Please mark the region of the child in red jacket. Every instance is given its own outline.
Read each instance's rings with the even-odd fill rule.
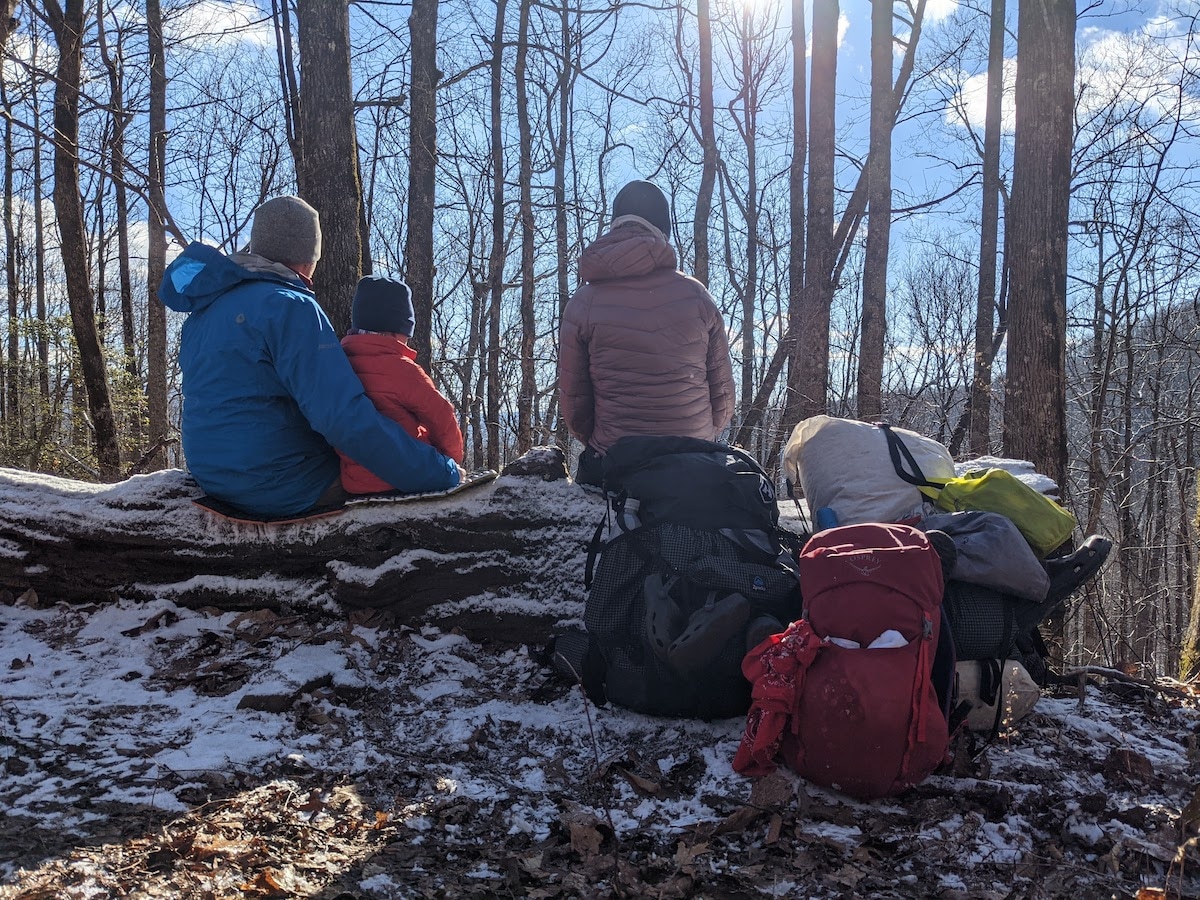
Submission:
[[[367,276],[360,280],[352,304],[352,329],[340,342],[352,366],[379,412],[401,424],[411,436],[432,446],[461,465],[464,453],[464,444],[454,407],[439,391],[423,368],[415,362],[416,352],[406,344],[414,329],[415,318],[410,289],[404,281],[386,276]],[[341,452],[341,480],[346,491],[353,494],[373,493],[393,490],[391,486]]]

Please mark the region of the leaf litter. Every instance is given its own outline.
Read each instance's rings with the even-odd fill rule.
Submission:
[[[369,610],[338,616],[325,609],[238,612],[194,611],[161,602],[75,606],[22,603],[4,607],[0,625],[0,898],[183,897],[833,897],[1200,897],[1200,717],[1193,689],[1159,692],[1122,685],[1088,685],[1082,710],[1076,690],[1044,695],[1035,712],[974,757],[964,746],[955,767],[898,798],[862,803],[805,783],[785,770],[755,781],[737,776],[730,763],[744,723],[663,720],[588,704],[579,690],[553,680],[533,648],[482,643],[433,627],[406,629]]]

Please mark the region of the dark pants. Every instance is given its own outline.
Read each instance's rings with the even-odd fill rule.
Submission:
[[[349,495],[344,489],[339,474],[320,496],[309,511],[313,511],[330,508],[337,508],[344,505]]]
[[[579,456],[575,481],[578,484],[598,487],[602,487],[603,477],[602,457],[591,446],[586,446]]]

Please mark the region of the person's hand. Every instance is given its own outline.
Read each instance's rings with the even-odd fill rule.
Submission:
[[[459,473],[459,483],[461,484],[466,482],[468,478],[468,474],[466,470],[460,465],[456,463],[456,467]]]

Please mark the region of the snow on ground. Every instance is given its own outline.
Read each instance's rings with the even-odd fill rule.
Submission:
[[[1196,743],[1200,722],[1194,703],[1090,687],[1085,697],[1044,697],[1035,714],[994,745],[964,775],[938,775],[903,798],[860,804],[782,774],[774,776],[775,803],[754,799],[755,784],[735,774],[730,765],[743,722],[668,721],[586,704],[577,691],[555,684],[526,647],[482,647],[454,633],[384,629],[323,614],[224,613],[184,610],[163,602],[45,609],[6,607],[0,620],[0,804],[6,819],[0,849],[0,896],[15,896],[39,883],[104,885],[122,851],[192,810],[265,789],[296,798],[300,808],[329,802],[331,778],[354,786],[364,821],[385,826],[391,849],[403,848],[406,863],[365,865],[347,870],[359,897],[424,896],[425,885],[468,884],[487,894],[512,878],[505,860],[548,857],[548,845],[586,862],[614,846],[659,881],[691,872],[697,883],[746,886],[739,840],[754,848],[749,869],[767,896],[837,895],[846,887],[857,896],[1063,896],[1102,884],[1130,894],[1143,884],[1200,892],[1194,873],[1175,866],[1181,811],[1196,783]],[[1038,893],[1046,864],[1055,867],[1063,892]],[[319,789],[307,787],[313,772],[327,776]],[[561,896],[575,895],[563,874]],[[99,855],[78,848],[107,845]]]
[[[751,782],[730,767],[744,723],[662,720],[588,703],[578,690],[554,680],[533,647],[480,643],[436,626],[395,628],[369,610],[343,612],[325,597],[301,595],[280,612],[188,610],[169,600],[37,608],[26,601],[0,607],[0,897],[205,896],[423,897],[474,896],[1073,897],[1200,896],[1194,829],[1200,818],[1200,718],[1195,697],[1176,684],[1160,692],[1116,683],[1045,695],[1034,713],[972,759],[965,740],[954,767],[898,798],[861,804],[782,772]],[[30,507],[30,516],[104,515],[138,528],[137,509],[169,493],[201,537],[212,525],[188,503],[184,487],[160,476],[107,487],[52,480],[52,509]],[[543,501],[594,522],[599,501],[558,487]],[[280,581],[248,588],[240,579],[237,592],[287,597],[292,587]],[[550,590],[563,621],[581,616],[581,604]],[[527,607],[551,600],[509,596],[504,603]],[[331,525],[320,520],[298,526],[318,531]],[[468,494],[445,503],[483,503]],[[548,580],[582,577],[556,571]]]

